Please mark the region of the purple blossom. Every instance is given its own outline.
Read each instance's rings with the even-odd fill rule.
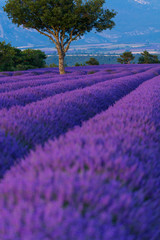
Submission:
[[[0,141],[5,145],[0,148],[3,161],[9,163],[18,157],[11,158],[10,152],[16,153],[20,156],[24,156],[28,150],[39,144],[24,160],[19,161],[10,170],[6,172],[0,184],[0,239],[6,240],[10,239],[17,240],[49,240],[53,239],[64,240],[118,240],[143,240],[159,240],[160,236],[160,200],[159,196],[160,182],[160,142],[160,76],[155,76],[155,72],[159,72],[159,66],[134,75],[102,82],[86,88],[63,93],[23,106],[16,106],[8,110],[0,110]],[[136,68],[145,69],[146,65],[138,67],[131,64],[131,71]],[[73,130],[69,128],[79,124]],[[45,147],[40,145],[45,143]],[[50,142],[46,143],[49,138]],[[22,153],[18,153],[21,149]]]
[[[82,79],[79,75],[78,77],[73,79],[73,75],[72,78],[68,78],[64,80],[54,79],[52,77],[51,81],[47,82],[48,78],[48,77],[43,79],[42,81],[40,80],[36,80],[36,84],[37,85],[32,87],[32,82],[28,81],[28,80],[21,83],[22,80],[18,81],[18,83],[12,82],[14,83],[4,84],[0,85],[0,89],[5,92],[1,93],[0,98],[0,109],[5,108],[9,109],[11,107],[16,105],[20,105],[24,106],[29,103],[37,101],[47,97],[53,96],[60,93],[77,89],[84,88],[88,86],[92,86],[94,84],[107,81],[108,80],[119,79],[117,78],[123,77],[124,79],[128,79],[127,77],[133,73],[130,71],[122,71],[119,73],[112,75],[110,73],[109,77],[104,70],[104,72],[100,71],[95,77],[95,75],[90,77],[84,75]],[[35,85],[35,79],[34,77],[33,84]],[[6,92],[10,89],[11,87],[12,91]],[[141,68],[139,71],[142,72]],[[135,77],[138,73],[133,76]],[[41,86],[37,86],[39,84]],[[150,70],[147,71],[150,72]],[[18,88],[18,90],[15,89]],[[20,88],[23,87],[25,88]]]
[[[101,82],[85,88],[59,94],[49,97],[37,102],[25,105],[24,107],[20,106],[14,106],[8,110],[4,109],[0,111],[0,128],[14,137],[21,144],[21,148],[24,148],[26,152],[34,148],[38,144],[44,144],[49,139],[53,139],[65,133],[69,129],[77,125],[81,125],[83,121],[87,120],[97,114],[106,109],[117,101],[140,85],[141,83],[154,76],[155,71],[160,71],[159,66],[150,70],[131,76],[123,77],[109,81]],[[8,154],[9,162],[14,162],[13,157]],[[19,158],[23,157],[20,154]]]

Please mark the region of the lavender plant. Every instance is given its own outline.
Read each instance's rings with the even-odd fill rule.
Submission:
[[[29,156],[11,169],[0,183],[0,213],[0,238],[5,240],[9,239],[24,240],[46,239],[73,240],[78,239],[93,240],[117,240],[117,235],[119,240],[137,240],[148,239],[158,240],[160,237],[160,230],[159,225],[160,213],[159,208],[160,204],[159,195],[160,179],[159,175],[160,165],[160,156],[159,158],[160,146],[159,142],[160,128],[159,120],[160,118],[160,80],[158,76],[153,79],[145,82],[132,92],[105,111],[67,133],[54,141],[50,141],[43,147],[38,146],[36,151],[32,152]],[[128,78],[128,84],[133,86],[129,80]]]
[[[13,106],[10,110],[4,109],[0,111],[0,128],[7,134],[9,134],[14,137],[21,147],[21,151],[26,154],[38,144],[44,144],[49,138],[54,139],[67,131],[77,125],[81,125],[83,121],[85,121],[104,110],[115,103],[118,100],[136,88],[143,82],[153,77],[155,69],[159,72],[160,68],[156,67],[143,73],[127,77],[123,77],[110,81],[101,82],[85,88],[59,94],[44,99],[40,101],[34,102],[23,107],[21,106]],[[8,162],[12,163],[17,159],[8,153]],[[2,173],[10,167],[2,162],[1,171]],[[25,155],[20,154],[19,158]],[[2,151],[1,155],[3,155]]]
[[[67,91],[71,91],[76,89],[80,89],[84,88],[88,86],[91,86],[97,83],[104,82],[108,80],[119,79],[117,78],[123,77],[123,79],[128,79],[128,77],[132,74],[131,70],[130,72],[126,71],[120,71],[122,72],[116,74],[108,76],[105,72],[100,72],[96,75],[92,77],[85,76],[81,77],[75,77],[73,80],[73,76],[64,80],[65,79],[52,78],[48,83],[48,77],[46,80],[46,78],[41,81],[42,80],[36,80],[36,87],[35,84],[35,79],[28,81],[15,83],[5,84],[0,85],[0,89],[5,91],[0,94],[0,109],[5,108],[9,109],[10,108],[16,105],[20,105],[24,106],[29,103],[39,101],[37,100],[41,100],[44,98],[56,95],[56,94],[63,93]],[[11,87],[12,91],[7,92]],[[17,86],[19,88],[16,90]]]

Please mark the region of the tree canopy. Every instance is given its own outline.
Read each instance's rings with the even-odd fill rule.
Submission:
[[[160,63],[159,59],[158,61],[158,56],[156,55],[151,54],[147,51],[146,50],[142,52],[140,57],[139,58],[138,63],[141,64],[145,64],[156,63]]]
[[[99,65],[99,64],[98,60],[92,57],[87,61],[86,60],[86,64],[91,65]]]
[[[14,48],[12,47],[10,43],[8,44],[5,43],[5,41],[1,42],[0,43],[0,71],[9,71],[14,69],[14,58],[16,61],[16,52]],[[19,52],[20,51],[17,51],[17,56]]]
[[[40,68],[45,67],[45,60],[47,57],[43,51],[37,50],[27,49],[23,51],[14,47],[13,48],[9,42],[7,45],[5,41],[1,42],[0,43],[0,71],[6,71],[25,70],[29,69]]]
[[[59,57],[59,66],[61,74],[65,73],[64,68],[64,57],[70,46],[71,42],[80,38],[87,32],[89,32],[93,29],[98,32],[108,29],[112,29],[115,24],[112,20],[116,14],[114,10],[103,9],[103,5],[105,2],[105,0],[7,0],[4,9],[10,19],[12,19],[12,22],[20,26],[22,25],[23,27],[36,30],[40,33],[48,37],[55,45],[57,49]]]
[[[123,55],[122,53],[118,59],[117,57],[117,62],[121,63],[122,64],[130,64],[131,62],[132,61],[133,61],[135,57],[133,56],[132,52],[128,51],[124,52]]]

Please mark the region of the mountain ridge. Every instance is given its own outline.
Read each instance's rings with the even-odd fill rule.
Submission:
[[[97,43],[130,43],[159,42],[160,36],[159,16],[160,14],[160,3],[156,0],[127,0],[122,3],[118,0],[107,0],[104,6],[110,9],[115,9],[118,13],[114,20],[116,25],[111,31],[107,30],[100,33],[94,33],[94,31],[90,33],[85,34],[81,39],[73,43],[72,45],[81,45]],[[19,47],[25,46],[28,47],[44,46],[49,47],[54,47],[54,44],[46,37],[40,34],[33,30],[27,30],[22,27],[18,27],[9,20],[6,14],[1,7],[5,4],[5,0],[1,0],[0,5],[0,41],[11,42],[12,45]]]

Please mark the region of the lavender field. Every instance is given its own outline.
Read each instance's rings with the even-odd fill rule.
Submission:
[[[160,65],[156,64],[108,65],[73,67],[66,67],[66,75],[59,75],[58,68],[38,69],[19,72],[0,72],[0,240],[160,240]]]

